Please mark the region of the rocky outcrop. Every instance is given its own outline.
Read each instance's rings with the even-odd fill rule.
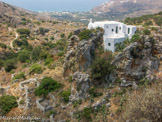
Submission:
[[[88,74],[84,74],[80,72],[75,72],[73,76],[73,79],[74,81],[72,85],[71,92],[70,100],[73,101],[86,98],[88,95],[88,90],[90,87],[90,81],[89,76]]]
[[[152,80],[154,79],[153,72],[158,71],[159,65],[159,59],[155,56],[154,52],[156,49],[156,52],[160,52],[162,47],[156,47],[155,49],[155,45],[159,45],[159,40],[155,40],[146,36],[145,37],[141,37],[141,38],[140,42],[136,42],[131,44],[131,45],[124,49],[124,51],[118,54],[112,62],[113,65],[116,65],[119,71],[118,74],[121,79],[123,78],[125,80],[122,80],[121,86],[132,86],[134,81],[138,81],[142,78],[145,77]]]
[[[79,71],[83,71],[85,70],[91,65],[92,61],[94,58],[95,49],[98,47],[98,44],[102,45],[103,32],[99,31],[95,32],[97,33],[93,33],[92,32],[91,37],[93,37],[88,40],[80,40],[78,36],[76,35],[73,35],[69,41],[68,43],[69,43],[65,57],[63,68],[64,68],[64,76],[68,75],[71,72]],[[81,31],[76,31],[77,34]]]

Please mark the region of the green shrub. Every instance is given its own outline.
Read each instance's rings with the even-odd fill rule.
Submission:
[[[91,114],[93,113],[93,109],[89,107],[90,108],[86,107],[83,109],[83,110],[77,113],[77,117],[78,119],[82,119],[82,120],[87,122],[92,121]]]
[[[37,73],[37,74],[41,74],[43,71],[43,69],[41,65],[39,64],[33,64],[30,68],[29,70],[30,74]]]
[[[43,38],[47,41],[48,41],[48,37]]]
[[[26,101],[22,100],[18,103],[20,104],[24,104],[25,102]]]
[[[66,37],[65,36],[65,34],[63,33],[59,36],[62,38]]]
[[[73,82],[72,76],[69,76],[69,81],[70,83]]]
[[[125,49],[130,42],[129,43],[129,39],[126,39],[126,40],[120,43],[116,43],[115,46],[115,51],[123,51],[123,49]]]
[[[91,66],[91,76],[93,81],[100,84],[101,82],[102,84],[105,80],[106,83],[106,80],[107,82],[106,77],[109,76],[109,74],[113,72],[115,68],[115,66],[111,64],[112,56],[110,55],[108,56],[103,58],[99,56],[96,57]]]
[[[26,34],[22,34],[21,36],[20,34],[20,39],[24,39],[25,37],[25,40],[28,36]]]
[[[155,23],[159,26],[162,26],[162,17],[160,17],[162,16],[158,17],[155,19]]]
[[[46,58],[45,63],[45,65],[47,65],[54,62],[54,60],[52,56],[50,55]]]
[[[145,35],[150,35],[151,34],[150,30],[147,29],[143,31]]]
[[[13,108],[17,107],[18,105],[16,99],[16,97],[15,96],[5,95],[3,96],[1,96],[0,99],[0,113],[1,115],[5,115]]]
[[[58,89],[62,86],[62,85],[50,77],[44,77],[41,82],[41,83],[39,87],[35,89],[35,95],[38,96],[44,95],[45,96],[49,93]]]
[[[17,32],[20,34],[24,34],[28,36],[30,36],[30,30],[28,29],[20,28],[22,29],[17,29]]]
[[[136,35],[133,35],[130,41],[133,42],[137,42],[141,39],[139,34],[134,34]]]
[[[39,25],[42,23],[40,21],[36,21],[36,22],[33,23]]]
[[[62,91],[61,94],[62,99],[63,97],[64,102],[69,102],[69,98],[71,94],[71,93],[70,89],[66,91]]]
[[[57,65],[53,62],[53,61],[49,63],[48,66],[49,69],[55,69]]]
[[[88,30],[85,30],[79,33],[79,36],[80,40],[84,40],[82,39],[88,40],[90,37],[90,33],[91,35],[92,31],[87,29]]]
[[[72,31],[68,36],[68,39],[70,39],[73,34],[72,35]]]
[[[50,39],[52,42],[54,40],[54,36],[53,35]]]
[[[50,42],[46,42],[42,44],[44,49],[48,50],[56,47],[57,45],[54,43]]]
[[[147,21],[147,23],[146,21],[144,25],[149,26],[149,25],[153,25],[152,21]]]
[[[26,50],[22,50],[24,51],[19,52],[18,56],[18,60],[23,63],[24,63],[30,60],[30,52]]]
[[[41,50],[42,49],[38,46],[34,48],[31,53],[31,57],[33,61],[39,60],[40,58]]]
[[[16,69],[16,62],[17,64],[16,59],[9,59],[5,61],[4,64],[5,70],[6,72],[10,72],[12,69]]]
[[[82,104],[82,100],[80,99],[78,100],[72,102],[74,103],[72,103],[74,108],[78,107],[77,106]]]
[[[104,95],[101,93],[97,92],[97,89],[93,87],[94,88],[89,89],[89,93],[92,98],[98,97]]]
[[[61,57],[64,56],[64,51],[60,51],[62,52],[57,53],[57,56]]]
[[[49,54],[48,51],[42,50],[44,51],[41,51],[40,55],[40,59],[46,59],[47,58]]]
[[[42,27],[40,27],[39,30],[39,34],[44,35],[46,35],[44,34],[50,32],[48,31],[50,30]]]
[[[7,47],[8,46],[3,43],[0,43],[0,47],[6,49]]]
[[[17,39],[13,41],[13,46],[16,47],[28,47],[29,45],[27,39],[24,38],[19,40]]]
[[[12,81],[13,80],[20,79],[25,79],[25,72],[21,72],[17,74],[13,77]]]

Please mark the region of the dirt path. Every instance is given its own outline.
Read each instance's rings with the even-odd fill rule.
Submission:
[[[10,41],[10,46],[13,50],[13,41],[17,39],[18,39],[19,34],[15,31],[15,36],[14,40]]]

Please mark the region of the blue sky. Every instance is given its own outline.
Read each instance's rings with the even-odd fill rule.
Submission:
[[[69,11],[86,11],[90,10],[94,7],[106,1],[109,1],[107,0],[0,0],[1,1],[23,8],[34,11],[66,11],[64,10]]]

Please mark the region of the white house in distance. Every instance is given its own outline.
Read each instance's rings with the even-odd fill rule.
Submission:
[[[90,23],[88,25],[88,29],[94,29],[100,27],[104,29],[105,31],[103,38],[104,40],[104,48],[105,50],[109,50],[113,52],[115,52],[115,44],[118,43],[123,42],[126,38],[130,38],[129,39],[135,34],[136,30],[136,26],[128,25],[125,24],[120,22],[112,21],[104,21],[92,22],[92,19],[90,19]]]

